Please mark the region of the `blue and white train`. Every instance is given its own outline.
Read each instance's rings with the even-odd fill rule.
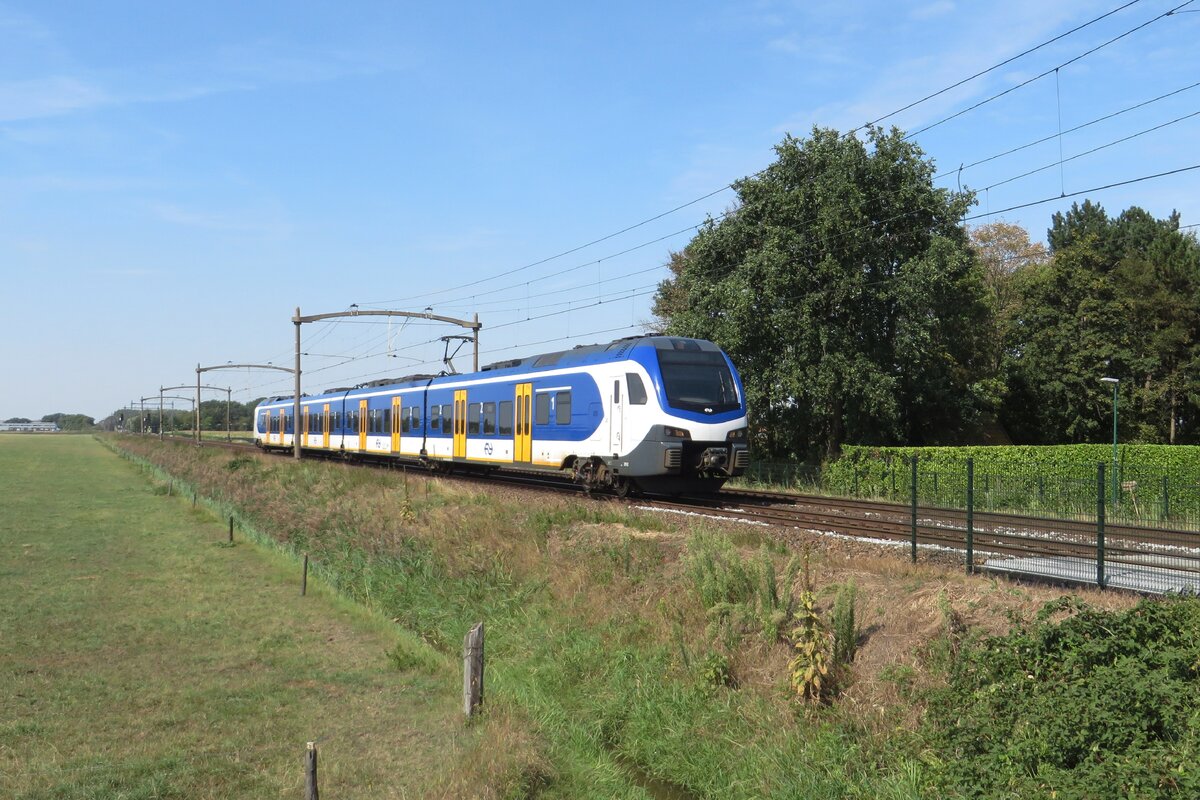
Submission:
[[[301,398],[301,449],[418,462],[435,469],[474,468],[567,473],[589,489],[609,490],[623,496],[631,492],[668,493],[715,490],[748,467],[747,420],[744,389],[734,365],[714,343],[701,340],[662,336],[642,336],[492,364],[475,373],[389,379]],[[263,448],[292,448],[295,432],[294,401],[291,397],[266,400],[256,408],[256,442]]]

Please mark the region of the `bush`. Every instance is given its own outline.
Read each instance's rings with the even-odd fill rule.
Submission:
[[[1146,600],[1126,612],[1096,611],[1068,598],[1046,605],[1033,623],[1018,625],[1008,635],[964,644],[948,667],[948,685],[929,696],[928,730],[945,792],[968,797],[1020,796],[1056,796],[1060,798],[1147,797],[1200,797],[1200,775],[1195,768],[1200,747],[1200,603],[1194,599]],[[1065,611],[1073,614],[1058,624],[1051,617]]]

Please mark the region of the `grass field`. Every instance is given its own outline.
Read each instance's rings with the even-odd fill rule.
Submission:
[[[1,437],[0,446],[0,715],[0,798],[174,798],[301,797],[305,742],[319,742],[321,790],[334,799],[458,795],[450,780],[460,760],[477,761],[478,739],[498,735],[494,725],[466,728],[461,719],[457,665],[440,655],[411,660],[403,672],[386,655],[398,645],[396,628],[310,583],[308,597],[300,598],[296,563],[247,542],[226,546],[227,525],[161,486],[89,437]]]
[[[16,678],[0,709],[0,798],[299,797],[303,742],[317,738],[322,749],[322,788],[329,797],[472,797],[667,800],[786,798],[884,800],[981,796],[1163,797],[1192,779],[1175,768],[1195,762],[1172,722],[1154,764],[1090,755],[1087,774],[1047,760],[1062,748],[1037,741],[1026,750],[1038,757],[1013,763],[1005,744],[1013,735],[969,682],[942,691],[993,650],[990,640],[1062,594],[1054,587],[1012,585],[939,563],[932,553],[915,565],[889,548],[782,529],[766,529],[440,478],[125,436],[104,438],[125,460],[86,438],[56,437],[1,442],[0,604],[17,609],[0,628],[0,674]],[[797,597],[857,648],[832,674],[836,685],[821,704],[800,701],[790,662],[799,635]],[[469,728],[459,718],[459,646],[465,631],[479,619],[487,623],[486,706]],[[1075,731],[1077,717],[1068,701],[1046,700],[1055,710],[1016,720],[1017,731]],[[310,553],[315,575],[338,596],[297,597],[300,553]],[[1136,611],[1136,599],[1114,593],[1081,592],[1097,608]],[[1154,714],[1124,720],[1106,710],[1096,729],[1142,732]],[[226,514],[234,514],[256,545],[224,546]],[[839,627],[836,608],[847,594],[858,615]],[[1051,782],[1036,775],[1042,763],[1059,770]],[[985,792],[978,776],[1000,776]],[[1018,780],[1032,791],[1005,794]]]

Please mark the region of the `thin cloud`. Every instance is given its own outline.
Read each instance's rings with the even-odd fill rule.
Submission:
[[[157,203],[150,206],[151,212],[162,221],[177,225],[209,231],[257,235],[266,237],[281,238],[290,235],[293,229],[290,224],[280,221],[262,221],[249,214],[232,215],[192,210],[168,203]]]
[[[941,0],[913,10],[910,14],[910,18],[916,20],[924,20],[946,15],[954,11],[957,5],[949,0]]]
[[[95,108],[110,104],[114,99],[110,93],[101,87],[83,79],[69,76],[48,77],[0,83],[0,123],[54,116]]]

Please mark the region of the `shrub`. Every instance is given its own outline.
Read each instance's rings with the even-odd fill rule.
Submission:
[[[1125,612],[1102,612],[1068,600],[1048,604],[1033,622],[1016,626],[1008,635],[962,644],[956,658],[948,663],[947,687],[930,693],[927,725],[945,792],[966,796],[1151,797],[1200,797],[1200,776],[1194,767],[1200,752],[1200,604],[1195,599],[1147,600]],[[1066,611],[1074,614],[1056,624],[1051,617]]]

